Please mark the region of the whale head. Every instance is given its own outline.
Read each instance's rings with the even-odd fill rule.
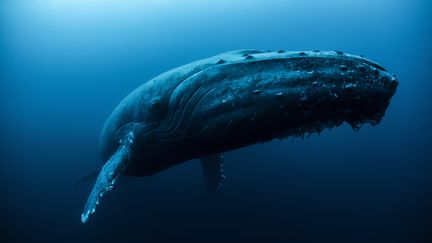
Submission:
[[[375,125],[381,121],[390,102],[391,97],[395,94],[398,83],[396,76],[389,72],[383,67],[375,62],[360,56],[350,55],[339,51],[319,52],[300,52],[298,57],[290,61],[290,70],[287,74],[288,79],[281,78],[282,86],[287,86],[287,92],[295,97],[286,101],[291,104],[295,102],[295,106],[288,106],[302,123],[311,125],[306,129],[315,129],[319,131],[323,128],[337,126],[344,122],[349,123],[354,130],[358,130],[362,124],[367,123]]]
[[[196,107],[194,114],[212,114],[205,116],[198,116],[193,120],[198,123],[202,120],[206,125],[208,130],[213,130],[216,135],[220,129],[235,137],[259,135],[252,142],[270,140],[276,137],[302,136],[306,133],[319,132],[325,128],[335,127],[345,122],[349,123],[354,130],[358,130],[362,124],[367,123],[375,125],[380,122],[398,85],[397,78],[380,65],[361,56],[346,54],[340,51],[302,51],[298,52],[242,50],[232,52],[218,57],[217,65],[207,69],[191,77],[185,85],[205,86],[205,90],[211,90]]]

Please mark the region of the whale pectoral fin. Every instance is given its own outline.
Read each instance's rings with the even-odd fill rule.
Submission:
[[[89,171],[77,179],[76,179],[74,183],[74,187],[76,187],[80,186],[80,185],[94,180],[98,175],[101,170],[101,168],[97,169]]]
[[[93,188],[88,198],[83,211],[81,218],[82,223],[84,223],[88,220],[89,216],[95,212],[96,207],[99,203],[100,198],[102,197],[104,193],[112,189],[115,181],[122,172],[127,166],[129,162],[132,155],[132,151],[129,145],[121,145],[115,153],[111,157],[102,168],[97,178]]]
[[[220,186],[222,181],[225,177],[223,174],[223,159],[224,161],[222,154],[215,154],[213,155],[207,156],[200,159],[203,170],[204,177],[207,191],[213,191],[217,190]]]

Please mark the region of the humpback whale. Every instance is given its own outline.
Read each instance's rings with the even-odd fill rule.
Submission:
[[[398,85],[398,78],[380,65],[364,57],[345,53],[341,51],[308,51],[288,52],[284,51],[236,50],[193,62],[166,72],[146,82],[126,96],[114,110],[107,120],[101,132],[100,145],[102,158],[105,162],[98,175],[96,181],[83,210],[81,220],[84,224],[94,212],[103,194],[112,189],[116,180],[120,175],[131,176],[149,176],[188,160],[199,158],[202,165],[206,187],[210,191],[218,188],[223,177],[223,160],[222,153],[257,143],[289,137],[299,137],[348,123],[357,131],[364,122],[375,125],[380,122]]]

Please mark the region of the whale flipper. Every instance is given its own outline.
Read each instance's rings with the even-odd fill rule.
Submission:
[[[110,191],[113,187],[115,181],[118,177],[128,165],[131,159],[132,155],[132,150],[128,143],[121,145],[118,149],[111,157],[102,168],[98,176],[94,186],[88,198],[83,211],[81,218],[82,223],[84,223],[88,220],[89,216],[95,212],[96,207],[99,203],[100,198],[102,197],[105,192]]]
[[[80,186],[80,185],[94,180],[98,175],[101,170],[101,168],[100,168],[93,170],[89,171],[77,179],[76,179],[74,183],[74,187],[76,187]]]
[[[202,157],[201,159],[201,163],[203,170],[204,177],[207,191],[213,191],[217,190],[220,186],[222,181],[225,177],[223,174],[223,162],[224,160],[222,154],[215,154],[210,156]]]

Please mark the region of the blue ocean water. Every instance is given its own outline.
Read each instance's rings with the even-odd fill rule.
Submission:
[[[0,242],[323,242],[432,242],[432,107],[432,68],[432,2],[427,0],[289,1],[275,0],[239,1],[109,0],[1,0],[0,5],[0,186]],[[225,154],[225,173],[227,177],[220,191],[213,193],[205,192],[200,164],[195,159],[153,176],[142,178],[122,178],[113,192],[106,195],[95,216],[84,226],[80,221],[81,211],[92,183],[74,189],[73,183],[80,175],[99,166],[98,139],[103,122],[122,98],[145,81],[171,68],[225,51],[245,48],[299,50],[342,50],[349,53],[361,54],[380,63],[398,76],[400,84],[385,117],[377,127],[365,126],[356,133],[347,125],[304,139],[289,139],[251,146]]]

